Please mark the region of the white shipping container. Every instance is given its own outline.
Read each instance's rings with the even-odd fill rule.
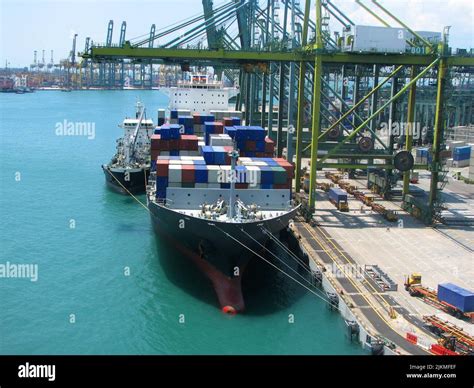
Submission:
[[[406,40],[408,36],[407,31],[403,28],[398,28],[371,26],[356,25],[351,27],[350,31],[344,33],[343,51],[357,52],[404,53],[406,49]]]
[[[191,111],[188,109],[178,109],[177,112],[178,112],[178,116],[189,116],[191,115]]]
[[[170,164],[169,167],[169,175],[168,180],[169,178],[169,183],[180,183],[182,178],[181,179],[182,174],[181,169],[182,171],[181,165],[174,164]]]
[[[217,183],[220,172],[220,166],[216,165],[209,165],[207,166],[208,174],[208,182],[211,183]]]
[[[213,146],[233,146],[233,142],[229,135],[223,134],[225,135],[217,134],[211,134],[210,137],[210,145]]]
[[[261,170],[256,166],[246,166],[248,178],[248,183],[255,184],[260,184],[261,182]]]
[[[208,188],[208,183],[195,183],[195,188]]]
[[[249,161],[251,162],[246,162],[242,163],[242,165],[247,166],[267,166],[267,163],[262,161]]]

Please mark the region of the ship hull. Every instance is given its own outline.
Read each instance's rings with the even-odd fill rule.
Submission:
[[[116,168],[106,165],[102,165],[106,181],[107,186],[114,191],[125,195],[132,194],[142,194],[146,192],[146,184],[148,180],[150,172],[150,167],[146,166],[146,167],[132,169]]]
[[[148,206],[150,211],[152,223],[155,231],[181,253],[193,261],[198,268],[210,279],[216,292],[220,305],[224,311],[232,313],[245,310],[245,303],[243,298],[241,280],[248,262],[257,254],[263,254],[265,244],[269,238],[264,229],[277,237],[280,231],[286,228],[296,212],[296,208],[283,214],[279,217],[254,222],[236,223],[229,223],[219,222],[188,216],[154,202],[149,202]]]

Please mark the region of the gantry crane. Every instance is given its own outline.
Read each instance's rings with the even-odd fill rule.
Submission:
[[[400,177],[403,182],[403,198],[405,208],[429,223],[436,220],[442,206],[440,191],[445,183],[446,170],[443,155],[448,99],[447,89],[452,87],[452,74],[471,74],[474,68],[474,56],[454,54],[448,45],[449,31],[445,30],[435,41],[415,31],[376,0],[371,0],[371,6],[356,0],[362,12],[367,12],[388,31],[395,28],[406,48],[399,52],[354,50],[356,23],[355,16],[349,18],[333,0],[315,0],[315,18],[311,18],[311,0],[305,0],[301,9],[298,0],[282,0],[282,9],[275,0],[234,0],[214,8],[211,1],[203,1],[203,15],[192,18],[141,41],[126,41],[119,47],[94,45],[81,56],[97,61],[133,60],[180,65],[211,66],[221,69],[240,69],[237,83],[241,87],[235,108],[244,108],[246,124],[260,124],[268,129],[268,135],[277,141],[277,156],[282,156],[285,144],[291,158],[293,141],[295,140],[296,190],[300,189],[303,155],[310,158],[309,202],[310,210],[314,209],[316,200],[316,171],[322,167],[350,170],[378,170],[383,180],[382,195],[390,195],[392,186]],[[430,131],[431,161],[415,165],[411,154],[414,142],[412,126],[417,114],[415,107],[419,92],[429,90],[434,99],[432,127]],[[431,171],[431,181],[426,200],[420,201],[409,193],[410,172],[415,168]],[[383,120],[408,122],[405,135],[381,137],[379,125]],[[283,137],[283,127],[295,126],[295,132]],[[332,36],[330,20],[343,29]],[[150,47],[149,42],[159,39],[169,39],[157,47]],[[217,41],[213,32],[224,31]]]

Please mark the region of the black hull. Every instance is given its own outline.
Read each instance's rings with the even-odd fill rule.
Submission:
[[[291,220],[295,215],[297,209],[293,209],[279,217],[254,222],[242,223],[224,223],[187,216],[153,202],[149,202],[148,206],[150,210],[151,218],[155,232],[166,238],[177,250],[191,259],[198,267],[212,282],[218,297],[221,307],[227,311],[242,311],[245,307],[241,287],[241,279],[247,265],[255,253],[263,254],[263,247],[269,238],[262,228],[278,237],[280,231],[286,228]]]
[[[124,170],[112,168],[107,165],[102,165],[106,181],[107,186],[114,191],[124,195],[133,194],[142,194],[146,192],[146,184],[148,180],[150,172],[150,167],[145,167],[128,172],[127,177]]]

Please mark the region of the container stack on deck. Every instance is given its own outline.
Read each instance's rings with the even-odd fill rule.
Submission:
[[[156,163],[157,156],[199,156],[198,137],[194,135],[181,134],[180,130],[181,126],[176,124],[171,124],[169,125],[164,125],[156,129],[154,134],[151,138],[151,154],[152,168]]]
[[[225,189],[230,189],[231,173],[231,165],[225,165],[207,164],[205,158],[200,156],[158,156],[156,163],[156,196],[161,199],[166,198],[166,187]],[[285,160],[269,158],[264,161],[251,158],[243,158],[236,167],[236,171],[234,177],[236,189],[291,189],[291,183],[294,173],[293,166]]]
[[[170,123],[156,128],[151,140],[151,151],[152,169],[156,171],[156,197],[162,199],[166,198],[166,188],[171,187],[221,189],[229,189],[231,181],[235,182],[235,189],[261,189],[265,190],[280,189],[291,190],[294,173],[294,166],[283,158],[273,158],[275,143],[266,136],[266,131],[260,126],[241,126],[241,112],[213,111],[209,115],[195,113],[191,115],[187,110],[172,110]],[[236,147],[239,151],[239,156],[234,177],[231,173],[231,158],[229,154]],[[203,139],[197,136],[203,134]]]

